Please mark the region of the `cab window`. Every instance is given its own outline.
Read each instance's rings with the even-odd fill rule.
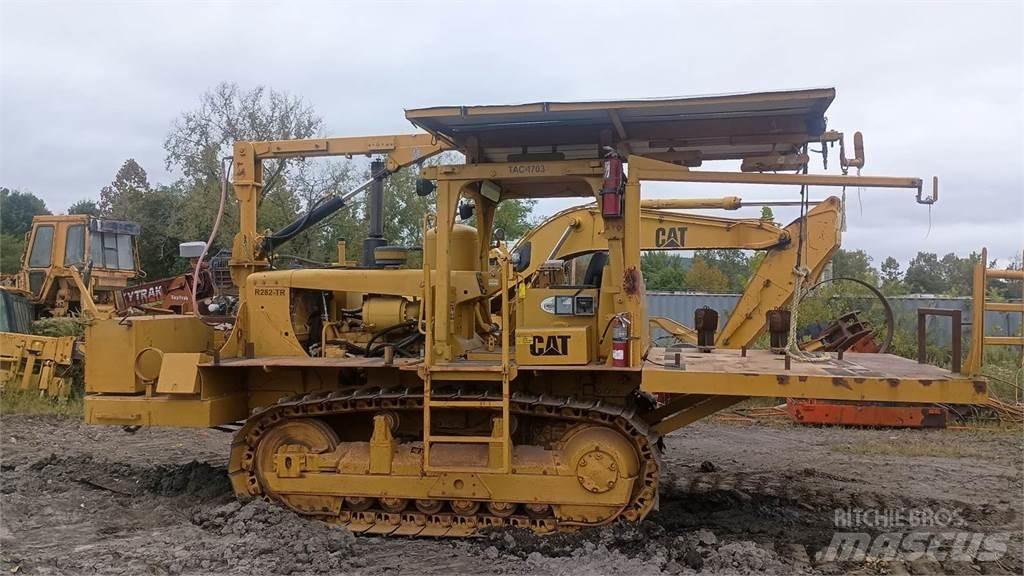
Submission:
[[[134,258],[132,236],[125,234],[116,234],[117,250],[117,267],[122,270],[132,270],[134,267]]]
[[[120,270],[134,270],[134,248],[131,235],[106,232],[93,232],[90,241],[90,257],[93,262],[93,266],[102,268]]]
[[[54,230],[53,226],[41,226],[37,228],[33,240],[32,249],[30,253],[29,264],[29,268],[45,268],[50,266]]]
[[[66,234],[64,265],[67,266],[83,262],[84,258],[85,229],[84,225],[73,225],[68,227]]]

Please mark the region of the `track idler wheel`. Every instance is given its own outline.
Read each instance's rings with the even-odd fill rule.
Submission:
[[[268,479],[278,474],[278,454],[286,454],[290,453],[303,454],[307,453],[320,454],[333,451],[338,446],[338,436],[325,422],[310,418],[283,421],[268,430],[258,444],[253,463],[256,475],[260,482],[263,492],[269,496],[275,496],[268,488]],[[287,467],[288,460],[286,455],[283,461]]]
[[[580,488],[593,495],[604,494],[615,489],[622,490],[621,483],[638,480],[640,466],[640,459],[631,441],[614,429],[598,426],[581,426],[568,431],[563,439],[563,460],[575,476]],[[627,503],[631,494],[625,494],[621,506],[595,505],[555,505],[555,514],[559,519],[572,524],[591,525],[601,524],[610,521],[620,514]]]

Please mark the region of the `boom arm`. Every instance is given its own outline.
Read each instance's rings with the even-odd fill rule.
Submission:
[[[257,230],[258,201],[265,186],[262,160],[302,157],[370,155],[384,155],[386,159],[385,173],[373,175],[373,179],[380,179],[403,168],[453,148],[448,143],[429,134],[400,135],[273,141],[249,142],[236,142],[233,151],[233,186],[239,205],[239,230],[234,239],[230,263],[233,282],[240,288],[244,286],[246,278],[250,273],[268,268],[267,254],[278,246],[327,217],[345,205],[347,200],[367,187],[372,180],[341,196],[333,196],[322,202],[308,213],[275,234],[261,235]]]
[[[782,249],[769,250],[748,283],[744,292],[734,308],[725,326],[716,336],[716,346],[735,349],[750,346],[764,332],[767,311],[788,305],[795,292],[797,278],[794,273],[799,246],[800,222],[799,218],[784,229],[794,241]],[[804,244],[801,265],[809,271],[808,282],[815,282],[839,246],[841,237],[841,203],[838,198],[830,197],[807,213],[804,228]]]
[[[733,219],[644,208],[641,212],[640,244],[642,250],[753,249],[770,249],[788,244],[790,240],[789,232],[769,222],[758,219]],[[567,209],[556,214],[532,230],[518,242],[515,251],[525,258],[525,246],[529,244],[530,262],[519,267],[522,276],[530,276],[548,259],[566,259],[589,252],[608,250],[602,218],[594,205]]]
[[[752,277],[726,325],[718,334],[716,345],[725,348],[739,348],[751,345],[764,330],[767,311],[787,305],[795,292],[796,281],[793,272],[799,247],[800,223],[799,219],[784,228],[759,219],[732,219],[643,208],[641,212],[640,246],[642,250],[746,249],[766,250],[766,255]],[[527,279],[548,259],[567,259],[581,254],[608,249],[597,207],[586,206],[568,209],[553,216],[527,234],[515,247],[521,258],[530,253],[530,261],[520,266],[522,276]],[[831,196],[808,212],[803,233],[805,239],[801,265],[810,270],[809,281],[818,278],[840,242],[840,200]],[[685,334],[677,329],[672,331],[656,321],[658,326],[672,333]]]

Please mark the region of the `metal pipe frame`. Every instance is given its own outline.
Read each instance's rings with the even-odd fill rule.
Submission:
[[[918,364],[927,364],[926,353],[926,321],[928,316],[946,316],[952,319],[952,361],[951,372],[961,374],[962,334],[962,311],[958,309],[919,308],[917,329],[918,343]]]

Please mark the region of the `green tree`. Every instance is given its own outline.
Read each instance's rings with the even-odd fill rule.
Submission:
[[[724,272],[701,257],[696,257],[693,262],[692,266],[686,274],[686,285],[689,290],[711,293],[723,293],[729,291],[731,288],[729,279]]]
[[[408,168],[391,175],[385,182],[384,227],[385,237],[393,244],[408,246],[422,246],[423,215],[430,211],[434,211],[436,195],[423,197],[416,194],[415,185],[419,172],[414,168]]]
[[[50,214],[43,200],[30,193],[0,187],[0,273],[8,274],[17,272],[21,266],[21,261],[25,246],[25,235],[30,229],[33,216],[38,215]]]
[[[67,211],[68,215],[76,215],[101,216],[101,211],[96,201],[88,199],[83,199],[76,202],[69,207]]]
[[[31,193],[5,188],[0,188],[0,234],[19,236],[24,234],[30,230],[33,216],[52,214],[47,208],[44,201]]]
[[[495,216],[495,228],[501,228],[505,233],[507,239],[514,240],[521,238],[533,227],[538,223],[532,216],[537,200],[523,199],[525,200],[505,200],[499,203]]]
[[[935,253],[919,252],[910,262],[904,277],[905,286],[910,293],[944,294],[948,287],[943,267]]]
[[[663,268],[651,275],[650,280],[650,284],[646,285],[646,289],[660,291],[681,291],[687,289],[687,272],[680,266],[675,265]],[[645,284],[647,284],[647,276],[644,276]]]
[[[889,294],[896,294],[900,293],[904,290],[902,274],[898,260],[891,256],[885,259],[881,265],[881,275],[882,287],[885,292]]]
[[[181,208],[184,201],[182,192],[176,187],[159,185],[146,193],[143,198],[145,208],[134,213],[130,219],[139,223],[141,228],[141,234],[138,240],[138,251],[142,268],[150,279],[164,278],[184,272],[188,266],[188,262],[178,256],[178,247],[181,242],[198,239],[182,235],[183,223]],[[202,237],[203,242],[208,238]]]
[[[753,253],[753,254],[748,260],[748,271],[746,275],[747,282],[755,274],[767,255],[767,251],[760,250]]]
[[[0,234],[0,273],[5,274],[12,274],[18,272],[21,266],[21,262],[25,247],[25,239],[24,235]]]
[[[111,184],[101,189],[99,206],[103,216],[136,222],[140,225],[141,234],[137,240],[139,260],[143,270],[149,278],[161,278],[174,275],[184,270],[187,264],[178,257],[178,243],[196,238],[182,237],[183,219],[181,214],[182,196],[180,190],[172,186],[152,186],[144,169],[133,159],[129,159],[121,166]]]
[[[137,212],[141,209],[144,195],[151,190],[146,171],[133,159],[129,158],[122,165],[117,172],[111,184],[102,188],[100,194],[99,209],[104,216],[122,219],[130,218],[129,213]]]
[[[263,87],[246,91],[231,83],[221,83],[201,96],[197,107],[178,116],[164,144],[167,168],[181,172],[183,178],[175,186],[181,190],[179,237],[206,240],[216,212],[221,188],[222,159],[231,154],[233,143],[240,140],[282,140],[314,137],[321,128],[322,120],[302,98]],[[369,178],[368,168],[349,160],[311,160],[263,161],[265,183],[260,200],[258,227],[263,230],[278,230],[308,211],[328,196],[345,194]],[[350,204],[280,248],[279,255],[291,254],[316,261],[336,261],[338,240],[346,239],[348,259],[360,259],[362,242],[367,233],[365,194],[351,199]],[[415,181],[420,171],[413,166],[392,175],[385,182],[385,236],[391,243],[412,246],[421,245],[423,216],[434,209],[434,197],[422,198],[415,194]],[[503,228],[510,240],[523,235],[531,225],[532,201],[509,201],[499,204],[495,225]],[[237,211],[227,210],[224,215],[217,241],[227,246],[238,228]],[[432,163],[452,161],[439,156],[426,161]]]
[[[877,286],[879,280],[878,273],[871,265],[872,257],[862,250],[854,250],[850,251],[842,249],[838,249],[832,257],[833,277],[844,277],[855,278]]]
[[[964,296],[972,294],[973,282],[973,267],[980,259],[980,254],[973,252],[966,257],[962,258],[953,253],[946,254],[940,261],[945,279],[947,295]]]
[[[364,203],[363,197],[354,197],[349,203],[318,226],[298,236],[282,247],[281,252],[299,255],[316,261],[333,262],[337,260],[337,241],[344,239],[347,243],[347,259],[359,260],[362,240],[366,234],[366,224],[362,218]],[[362,177],[353,162],[346,160],[316,160],[296,164],[288,181],[288,186],[293,189],[301,205],[301,213],[308,212],[319,201],[329,195],[342,195],[358,186]]]
[[[773,210],[768,206],[763,206],[761,212],[761,220],[769,222],[774,222],[774,217]]]
[[[657,291],[681,291],[687,289],[686,277],[687,261],[679,255],[661,251],[642,252],[641,259],[641,272],[643,276],[646,289]]]
[[[738,293],[744,290],[751,273],[750,255],[741,250],[727,249],[719,250],[698,250],[694,255],[694,264],[698,259],[704,261],[708,266],[717,270],[726,280],[726,287],[722,291]],[[703,290],[689,285],[688,289]]]
[[[261,86],[245,91],[236,84],[224,82],[203,93],[197,107],[184,113],[175,120],[164,144],[166,168],[180,171],[184,178],[177,186],[185,194],[182,206],[183,225],[180,234],[184,237],[206,240],[216,216],[221,191],[222,159],[231,155],[234,142],[296,139],[313,137],[320,129],[323,121],[302,98]],[[302,203],[294,199],[295,191],[287,187],[291,175],[290,168],[301,161],[293,160],[263,161],[265,185],[260,200],[259,228],[277,230],[295,218]],[[228,209],[223,214],[218,240],[221,245],[228,245],[238,228],[237,211]]]

